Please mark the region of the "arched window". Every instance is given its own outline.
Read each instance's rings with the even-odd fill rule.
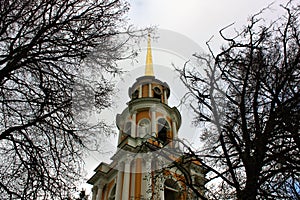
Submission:
[[[170,129],[169,123],[166,120],[162,118],[161,118],[159,119],[158,120],[157,126],[158,130],[158,138],[163,144],[167,143],[168,137],[168,132]]]
[[[164,199],[167,200],[172,200],[179,199],[180,195],[179,192],[179,188],[176,182],[172,179],[167,179],[164,184]]]
[[[115,184],[111,191],[108,199],[111,200],[115,200],[116,189],[116,185]]]
[[[154,94],[153,97],[156,98],[161,99],[162,93],[161,89],[158,87],[154,87],[153,90]]]
[[[147,135],[145,134],[150,134],[150,120],[145,118],[143,119],[141,119],[138,124],[138,136],[142,138],[145,136]]]

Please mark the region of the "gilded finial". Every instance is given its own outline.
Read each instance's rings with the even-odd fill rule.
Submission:
[[[152,54],[151,45],[150,32],[148,35],[148,43],[147,48],[146,63],[145,72],[145,76],[154,76],[153,65],[152,58]]]

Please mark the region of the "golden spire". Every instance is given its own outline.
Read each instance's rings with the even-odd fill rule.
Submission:
[[[148,34],[148,44],[147,48],[146,63],[145,72],[145,76],[154,76],[153,67],[152,56],[151,43],[150,38],[150,34]]]

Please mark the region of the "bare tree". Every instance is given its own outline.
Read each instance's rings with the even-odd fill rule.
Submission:
[[[183,70],[179,70],[183,81],[189,90],[186,98],[192,100],[190,104],[196,115],[195,122],[199,124],[205,124],[206,130],[202,135],[203,147],[198,153],[187,148],[187,153],[197,157],[209,171],[207,188],[207,198],[248,200],[259,199],[299,199],[300,165],[299,115],[300,111],[300,98],[299,94],[300,76],[300,22],[300,5],[290,0],[283,8],[286,14],[266,26],[262,17],[264,10],[250,18],[248,25],[234,37],[229,38],[224,35],[224,29],[219,32],[228,45],[222,47],[222,52],[215,56],[211,50],[211,55],[196,55],[200,64],[196,66],[186,65]]]
[[[101,129],[106,130],[107,126],[101,122],[95,127],[87,127],[85,123],[79,124],[74,117],[80,110],[80,99],[75,102],[73,97],[77,97],[82,92],[87,93],[92,92],[91,98],[99,109],[109,106],[113,87],[103,75],[92,81],[90,86],[81,83],[85,81],[79,76],[82,71],[82,62],[89,54],[90,58],[86,65],[95,71],[103,71],[109,74],[115,74],[120,72],[114,61],[122,58],[122,48],[126,44],[118,41],[112,37],[123,32],[128,32],[124,14],[128,11],[128,6],[125,2],[117,0],[92,0],[88,1],[76,0],[1,0],[0,7],[0,116],[0,199],[61,199],[66,198],[68,194],[75,186],[76,182],[80,177],[82,164],[81,157],[83,148],[88,146],[94,135],[87,130],[91,128],[95,131]],[[96,54],[90,54],[94,50]]]

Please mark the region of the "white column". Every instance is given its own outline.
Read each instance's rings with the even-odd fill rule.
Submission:
[[[145,170],[146,166],[146,161],[145,163],[143,159],[142,158],[141,173],[141,197],[144,197],[147,192],[146,193],[147,183],[147,175]]]
[[[121,130],[120,129],[118,136],[118,145],[121,141],[123,131]]]
[[[123,185],[122,196],[122,200],[128,200],[129,198],[129,191],[130,187],[129,189],[130,183],[130,162],[129,155],[125,156],[127,157],[125,161],[124,168],[124,178]]]
[[[151,135],[154,136],[155,136],[156,130],[156,113],[155,108],[151,108],[150,110],[151,114]]]
[[[149,91],[148,96],[151,97],[152,97],[152,86],[150,82],[148,86],[149,87],[148,90]]]
[[[123,178],[124,166],[123,162],[119,162],[117,167],[118,167],[117,181],[116,190],[116,199],[121,199],[122,189],[123,189],[122,185],[123,187],[122,178]]]
[[[102,196],[103,186],[102,184],[98,186],[97,197],[96,195],[96,200],[101,200]]]
[[[172,122],[172,126],[173,140],[174,144],[175,142],[174,147],[178,147],[179,146],[178,137],[177,128],[175,119],[173,117]]]
[[[176,140],[178,138],[177,131],[176,122],[173,118],[172,122],[172,126],[173,138],[174,139]]]
[[[135,187],[136,179],[135,181],[136,176],[135,178],[136,170],[136,160],[135,160],[133,161],[132,162],[132,166],[131,177],[132,177],[131,181],[131,185],[130,198],[128,199],[135,199]]]
[[[135,111],[132,115],[131,131],[131,137],[135,138],[136,136],[136,113]]]
[[[143,165],[144,169],[143,171],[145,175],[144,179],[145,177],[144,186],[144,190],[142,192],[143,196],[144,194],[145,199],[151,199],[152,195],[152,180],[151,165],[152,159],[151,155],[152,155],[151,153],[147,153],[145,166],[144,167]]]
[[[165,89],[164,91],[164,103],[167,104],[168,104],[167,93]]]
[[[142,96],[142,85],[140,85],[139,88],[139,94],[138,98],[141,98]]]

